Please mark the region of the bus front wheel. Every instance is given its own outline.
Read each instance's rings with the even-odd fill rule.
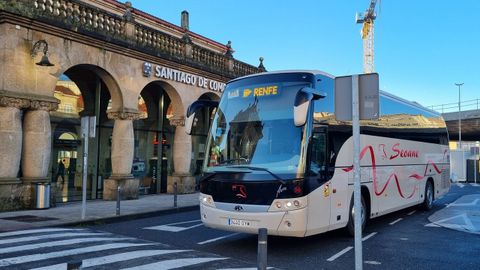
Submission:
[[[431,181],[427,181],[426,183],[424,196],[424,200],[422,204],[422,207],[423,209],[428,211],[432,209],[433,208],[434,192],[433,185]]]
[[[352,195],[351,204],[350,202],[349,220],[346,228],[348,232],[351,236],[355,236],[354,235],[355,230],[354,225],[354,198]],[[362,195],[361,200],[361,217],[362,231],[363,231],[366,225],[367,217],[367,210],[365,201]]]

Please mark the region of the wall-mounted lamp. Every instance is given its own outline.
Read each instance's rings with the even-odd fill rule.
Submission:
[[[40,62],[36,63],[37,65],[44,66],[53,66],[55,65],[51,63],[48,58],[48,45],[46,41],[44,40],[38,40],[33,46],[31,50],[31,54],[32,58],[36,56],[37,53],[41,48],[43,44],[43,52],[44,54],[41,59]]]

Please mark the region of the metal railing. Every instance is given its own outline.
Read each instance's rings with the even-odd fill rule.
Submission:
[[[448,103],[436,105],[427,106],[427,108],[429,108],[438,112],[443,113],[454,112],[458,111],[459,107],[458,106],[458,102],[451,102],[453,103]],[[462,101],[460,102],[461,110],[461,111],[474,110],[479,110],[480,108],[480,99],[471,99],[473,100],[468,100]]]

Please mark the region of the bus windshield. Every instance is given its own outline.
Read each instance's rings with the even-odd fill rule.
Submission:
[[[295,174],[302,173],[303,166],[299,166],[301,153],[303,127],[296,127],[293,120],[293,110],[295,97],[298,91],[303,87],[312,85],[304,77],[297,81],[291,81],[259,82],[227,85],[212,124],[208,139],[207,158],[204,164],[204,172],[233,171],[248,171],[254,173],[287,174]]]

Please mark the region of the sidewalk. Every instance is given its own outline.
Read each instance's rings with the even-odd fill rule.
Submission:
[[[99,200],[87,201],[86,212],[85,220],[81,220],[82,202],[62,203],[57,203],[57,206],[53,208],[40,210],[28,210],[8,212],[0,212],[0,232],[51,226],[64,226],[84,223],[105,222],[109,221],[130,219],[144,217],[170,211],[179,211],[184,210],[195,209],[199,206],[198,193],[191,194],[182,194],[177,196],[177,207],[173,208],[174,202],[174,196],[170,194],[140,196],[139,200],[125,200],[121,201],[120,216],[116,216],[116,201],[107,201]]]

